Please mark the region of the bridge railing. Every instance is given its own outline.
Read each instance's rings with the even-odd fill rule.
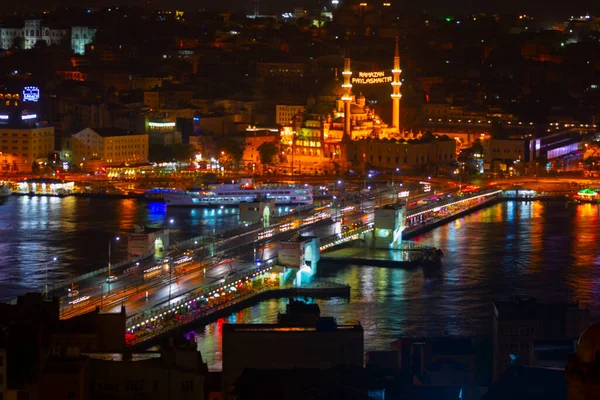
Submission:
[[[320,239],[320,251],[328,249],[337,245],[345,243],[351,240],[355,240],[359,238],[361,234],[363,234],[372,231],[375,224],[371,223],[364,226],[357,228],[351,229],[347,231],[331,235]]]
[[[262,265],[249,271],[235,273],[224,279],[222,283],[206,286],[199,286],[178,297],[184,296],[172,304],[170,299],[145,310],[142,314],[130,316],[126,325],[128,330],[142,323],[146,323],[152,319],[160,315],[165,315],[165,313],[173,313],[179,308],[192,302],[199,301],[205,294],[209,294],[229,287],[243,280],[251,279],[264,273],[272,269],[272,264],[274,259],[269,259]]]
[[[474,194],[458,197],[454,197],[441,201],[436,202],[432,202],[417,208],[413,209],[407,211],[406,216],[408,219],[418,214],[424,213],[432,210],[437,208],[451,205],[469,200],[483,197],[500,196],[503,190],[495,189],[488,189]]]
[[[165,253],[172,250],[177,249],[181,251],[197,248],[202,245],[213,244],[223,244],[238,237],[256,232],[262,229],[262,223],[258,222],[251,225],[218,231],[211,235],[196,236],[186,240],[173,243]],[[72,283],[77,283],[98,275],[104,274],[108,272],[108,266],[87,273],[68,280],[68,282],[61,282],[54,285],[49,285],[48,292],[59,296],[61,292],[65,292],[70,287]],[[137,263],[152,257],[151,255],[130,258],[117,263],[111,264],[111,271],[118,271],[127,267],[135,267]],[[295,207],[291,212],[281,214],[275,219],[280,219],[298,216],[302,214],[314,210],[312,205]],[[17,304],[17,298],[5,302],[9,304]],[[277,222],[269,227],[275,228],[285,222]]]

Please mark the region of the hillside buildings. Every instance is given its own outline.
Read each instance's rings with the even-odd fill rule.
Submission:
[[[31,49],[39,42],[43,42],[47,45],[59,45],[70,42],[70,46],[75,54],[81,55],[85,54],[85,46],[92,43],[97,29],[81,26],[74,26],[70,29],[64,28],[56,28],[44,24],[38,19],[24,20],[23,26],[15,27],[0,27],[0,47],[4,49],[9,49],[17,45],[26,50]]]
[[[572,348],[579,335],[589,325],[589,309],[582,308],[576,303],[560,303],[556,304],[544,303],[539,303],[534,299],[522,299],[516,298],[508,301],[494,303],[493,326],[493,344],[494,364],[493,377],[495,382],[512,364],[534,366],[538,361],[541,344],[545,348],[557,347],[560,343]]]
[[[39,118],[39,103],[40,91],[38,87],[15,84],[0,88],[0,169],[5,172],[31,172],[33,163],[39,161],[46,161],[55,148],[54,137],[54,128]]]

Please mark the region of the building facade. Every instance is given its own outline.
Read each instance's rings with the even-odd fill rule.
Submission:
[[[269,369],[308,368],[327,369],[342,365],[347,366],[362,367],[364,355],[363,350],[363,328],[359,325],[337,326],[334,321],[326,319],[328,323],[309,326],[300,326],[288,327],[279,325],[255,324],[223,324],[223,388],[224,398],[228,399],[233,385],[236,380],[246,368],[263,368],[267,365]]]
[[[59,45],[69,40],[69,29],[58,29],[43,25],[41,20],[25,20],[22,28],[14,28],[4,27],[0,28],[0,45],[5,49],[13,47],[17,38],[21,41],[21,45],[23,49],[31,49],[39,42],[44,42],[48,45]]]
[[[582,308],[576,303],[541,304],[534,299],[525,299],[515,298],[508,301],[494,303],[493,326],[493,351],[494,357],[493,380],[497,380],[512,364],[531,365],[534,360],[535,343],[539,341],[553,341],[576,340],[589,323],[589,309]]]
[[[276,105],[275,121],[277,125],[288,125],[290,122],[297,114],[302,113],[305,107],[304,105]]]
[[[41,123],[36,123],[28,126],[16,127],[13,128],[0,126],[0,163],[2,171],[7,172],[32,172],[33,161],[42,161],[47,160],[49,156],[55,149],[54,128]]]
[[[100,161],[105,165],[117,165],[127,163],[138,163],[147,162],[148,158],[149,142],[148,134],[138,134],[116,128],[87,128],[73,135],[72,140],[73,163],[86,168],[86,163],[95,160]]]
[[[94,40],[97,30],[92,28],[81,26],[73,26],[71,29],[71,48],[75,54],[84,55],[85,51],[86,45],[91,44]]]
[[[182,134],[177,129],[176,122],[172,122],[163,120],[157,120],[155,119],[148,122],[148,130],[150,144],[152,145],[171,146],[175,144],[182,144]]]
[[[353,143],[352,161],[355,165],[364,166],[368,165],[377,168],[389,169],[401,167],[416,168],[422,168],[429,167],[433,168],[451,164],[456,160],[456,141],[451,139],[439,138],[434,138],[431,140],[416,139],[410,140],[395,140],[363,139]]]
[[[495,172],[502,171],[507,171],[512,168],[514,168],[514,163],[525,162],[525,154],[526,144],[524,140],[520,139],[500,139],[492,138],[484,144],[484,168]]]
[[[574,400],[597,399],[600,392],[600,323],[596,323],[584,331],[581,335],[578,342],[578,346],[576,354],[571,354],[568,361],[566,371],[568,390],[568,400]]]
[[[258,62],[256,65],[256,70],[259,82],[266,85],[279,85],[300,84],[304,83],[305,67],[304,63],[284,62]]]

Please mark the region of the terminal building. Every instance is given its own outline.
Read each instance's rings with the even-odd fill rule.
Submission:
[[[128,257],[141,257],[153,255],[156,252],[160,252],[169,247],[169,229],[145,227],[147,226],[134,225],[133,232],[128,235]]]

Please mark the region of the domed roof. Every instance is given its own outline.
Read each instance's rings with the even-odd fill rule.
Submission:
[[[365,114],[366,112],[366,110],[364,108],[357,104],[351,104],[350,108],[352,114]]]
[[[597,355],[600,350],[600,323],[596,323],[586,329],[581,335],[578,342],[577,356],[579,360],[585,363],[591,363],[596,362]]]

